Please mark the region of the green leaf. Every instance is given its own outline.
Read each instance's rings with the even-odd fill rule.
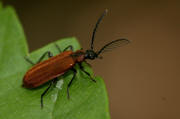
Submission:
[[[46,51],[51,51],[54,55],[58,54],[58,51],[54,45],[54,43],[51,43],[44,47],[29,54],[27,45],[23,31],[14,11],[11,7],[2,8],[0,3],[0,119],[110,119],[109,113],[108,100],[105,86],[103,80],[99,77],[95,77],[96,83],[92,82],[87,75],[86,75],[80,70],[78,66],[74,67],[78,70],[75,80],[70,88],[70,100],[67,99],[67,95],[66,90],[68,82],[72,79],[72,73],[73,72],[69,71],[59,78],[56,85],[45,95],[44,100],[44,107],[42,110],[40,107],[40,96],[47,87],[49,85],[47,84],[35,89],[27,89],[22,87],[22,80],[24,75],[28,69],[32,67],[29,63],[25,61],[24,57],[27,56],[33,61],[37,61],[40,56]],[[56,42],[60,47],[62,50],[69,45],[72,45],[75,50],[80,49],[80,45],[74,37],[62,39]],[[92,70],[86,63],[83,63],[84,68],[93,75]]]
[[[2,8],[2,3],[0,1],[0,11]]]

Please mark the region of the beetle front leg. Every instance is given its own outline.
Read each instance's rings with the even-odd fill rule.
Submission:
[[[72,68],[73,73],[74,73],[72,78],[70,82],[68,83],[67,90],[67,98],[70,99],[69,90],[70,87],[72,83],[75,78],[77,72],[76,69]]]
[[[88,75],[93,82],[96,82],[96,80],[94,80],[88,72],[84,70],[84,66],[83,68],[82,63],[78,63],[81,70]]]

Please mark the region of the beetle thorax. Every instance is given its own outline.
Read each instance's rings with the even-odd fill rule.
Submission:
[[[85,53],[81,50],[80,50],[76,51],[76,52],[72,54],[73,58],[76,62],[81,62],[85,60]]]

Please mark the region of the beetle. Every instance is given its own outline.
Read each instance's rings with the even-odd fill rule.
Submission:
[[[93,82],[96,82],[87,71],[85,71],[82,65],[82,62],[86,61],[86,59],[88,59],[93,60],[97,58],[101,58],[100,55],[102,53],[116,47],[124,45],[129,43],[129,40],[125,39],[125,38],[114,40],[107,44],[102,47],[99,51],[95,52],[94,49],[94,40],[97,28],[103,18],[107,13],[107,10],[105,10],[98,20],[93,30],[92,38],[91,41],[91,45],[90,49],[85,51],[85,52],[82,50],[78,50],[74,52],[73,53],[73,48],[71,45],[67,47],[66,47],[62,53],[60,48],[56,43],[55,45],[59,52],[60,52],[58,55],[54,56],[53,55],[50,51],[45,52],[39,59],[36,63],[34,63],[29,59],[26,56],[25,58],[27,61],[33,65],[34,65],[31,69],[27,71],[23,79],[23,86],[26,88],[35,88],[40,86],[48,82],[50,82],[49,86],[46,89],[41,95],[41,109],[43,106],[43,97],[54,83],[57,81],[57,77],[61,76],[62,75],[66,72],[70,70],[74,71],[73,72],[73,76],[67,86],[67,96],[68,100],[70,98],[69,93],[69,89],[72,83],[75,78],[76,72],[77,72],[75,68],[74,69],[75,64],[78,64],[79,65],[81,70],[88,75]],[[49,59],[42,61],[43,59],[47,54],[49,58]],[[70,51],[67,49],[71,49]]]

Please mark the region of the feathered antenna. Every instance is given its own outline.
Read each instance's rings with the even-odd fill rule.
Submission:
[[[102,47],[97,53],[97,55],[98,55],[104,52],[109,51],[114,48],[120,47],[125,45],[129,43],[130,41],[126,39],[116,39],[118,40],[114,40]]]

